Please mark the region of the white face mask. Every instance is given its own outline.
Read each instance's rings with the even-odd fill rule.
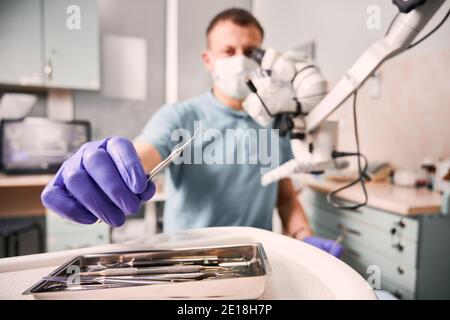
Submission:
[[[223,58],[215,60],[214,69],[212,75],[214,82],[220,89],[223,93],[230,97],[237,99],[244,99],[250,92],[246,84],[246,82],[249,72],[258,68],[258,64],[244,55],[236,55],[231,57]]]

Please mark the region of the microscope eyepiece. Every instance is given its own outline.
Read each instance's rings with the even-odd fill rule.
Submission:
[[[265,52],[265,50],[260,48],[254,48],[248,56],[248,57],[256,62],[260,65],[264,56]]]

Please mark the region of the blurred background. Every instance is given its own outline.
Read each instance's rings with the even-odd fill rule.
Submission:
[[[0,176],[0,257],[69,249],[137,238],[162,231],[161,216],[164,203],[163,179],[158,180],[158,194],[122,227],[112,231],[104,224],[81,226],[72,224],[45,210],[40,203],[40,193],[62,161],[73,153],[83,142],[111,136],[122,136],[133,139],[156,110],[163,105],[203,93],[211,87],[210,77],[203,67],[200,54],[205,45],[206,25],[217,12],[230,7],[241,7],[249,10],[259,19],[265,30],[264,46],[271,46],[281,51],[301,47],[319,66],[331,85],[336,82],[370,44],[383,37],[398,9],[388,0],[282,0],[126,0],[0,0],[0,86],[1,150],[2,172]],[[442,214],[442,192],[449,191],[448,178],[443,179],[450,168],[450,23],[445,23],[435,34],[415,48],[387,62],[359,91],[359,118],[361,150],[381,171],[382,179],[413,190],[419,185],[429,189],[425,203],[432,198],[433,210],[418,208],[420,212]],[[330,117],[339,121],[339,145],[341,150],[354,148],[351,103],[347,103]],[[393,290],[402,290],[403,297],[417,297],[419,279],[415,272],[411,280],[394,280],[407,268],[403,262],[401,273],[395,264],[391,279]],[[411,260],[403,260],[417,273],[421,239],[418,232],[402,240],[411,243]],[[449,7],[447,2],[423,32],[426,33],[443,18]],[[381,208],[382,214],[393,214],[394,225],[403,218],[395,207]],[[316,199],[305,198],[305,209],[314,212]],[[379,218],[381,229],[393,234],[391,223]],[[404,203],[413,205],[421,197],[407,195]],[[411,222],[419,231],[422,217],[412,217]],[[450,230],[433,229],[435,233],[448,237]],[[363,270],[367,263],[362,256],[356,263]],[[327,230],[326,223],[317,222],[317,230]],[[381,252],[380,261],[393,256]],[[275,229],[280,230],[279,222],[275,221]],[[377,242],[375,236],[368,241]]]

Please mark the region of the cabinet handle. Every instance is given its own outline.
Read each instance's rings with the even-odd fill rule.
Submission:
[[[399,299],[402,299],[403,295],[399,289],[398,289],[392,294]]]
[[[404,250],[404,246],[403,242],[399,241],[401,242],[399,242],[395,244],[393,244],[393,248],[395,248],[401,252]]]
[[[47,64],[44,68],[44,72],[47,76],[48,80],[52,81],[52,77],[53,69],[51,60],[48,60]]]
[[[399,223],[397,223],[399,227],[404,228],[406,226],[405,222],[403,218],[402,218],[397,222]]]
[[[357,230],[346,227],[341,224],[339,224],[338,223],[337,228],[340,230],[344,233],[348,233],[353,234],[359,236],[362,234],[358,231]]]
[[[398,273],[402,275],[403,273],[404,275],[404,269],[400,266],[398,266],[397,269]]]

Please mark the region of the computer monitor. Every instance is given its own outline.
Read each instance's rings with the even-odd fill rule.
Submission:
[[[61,164],[78,150],[81,145],[90,140],[91,136],[90,123],[87,121],[69,121],[71,122],[58,121],[45,118],[26,118],[21,120],[2,120],[0,123],[0,157],[2,170],[7,173],[52,173],[57,171]]]

